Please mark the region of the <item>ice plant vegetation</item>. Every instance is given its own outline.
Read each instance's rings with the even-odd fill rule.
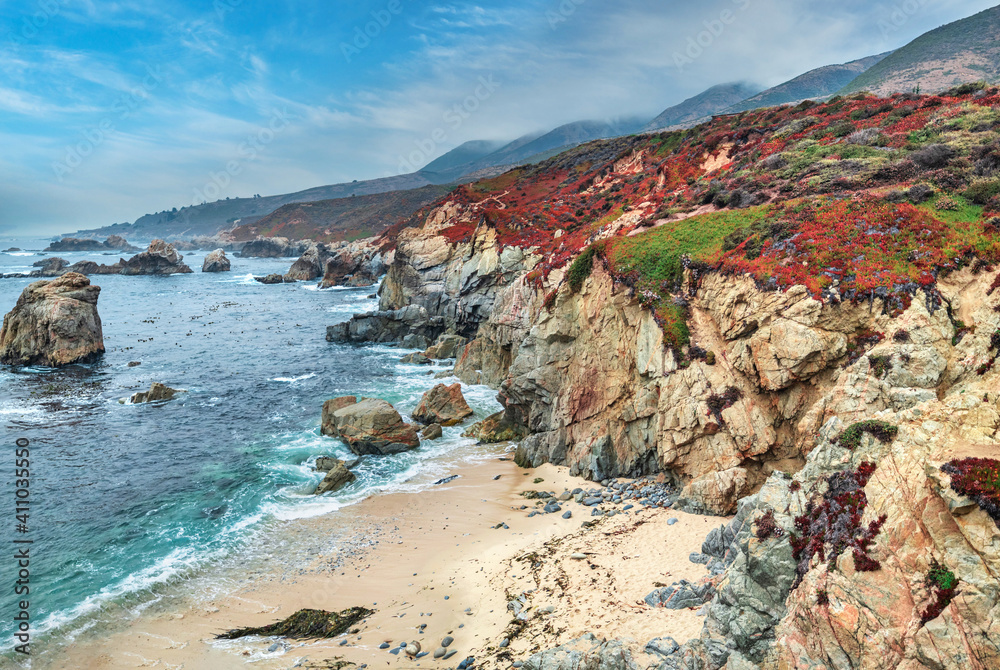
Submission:
[[[956,493],[973,499],[994,521],[1000,529],[1000,461],[987,458],[966,458],[947,462],[940,469],[951,477],[951,487]]]

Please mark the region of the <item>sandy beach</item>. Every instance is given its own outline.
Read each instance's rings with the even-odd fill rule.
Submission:
[[[669,636],[681,643],[698,635],[703,621],[694,610],[653,609],[641,601],[652,589],[683,579],[695,581],[707,575],[704,567],[687,560],[720,519],[640,506],[612,517],[591,517],[591,509],[572,501],[561,503],[573,516],[565,520],[562,513],[527,516],[543,503],[520,496],[523,491],[563,491],[596,486],[591,482],[569,477],[565,468],[548,465],[532,470],[520,469],[498,451],[494,459],[448,471],[459,478],[422,492],[375,495],[331,515],[289,522],[281,530],[282,546],[266,547],[271,558],[209,594],[190,594],[165,606],[151,608],[116,632],[79,640],[48,666],[85,670],[137,668],[202,669],[343,667],[344,662],[367,667],[456,667],[465,657],[474,656],[478,667],[509,667],[512,662],[588,633],[607,638],[622,636],[635,639],[637,654],[651,638]],[[358,605],[376,612],[346,634],[334,639],[305,641],[255,637],[220,642],[214,636],[229,629],[270,624],[307,607],[338,612]],[[428,655],[416,660],[389,650],[409,641],[417,641]],[[434,660],[433,653],[445,637],[452,637],[448,659]],[[308,567],[285,565],[281,556],[299,556],[309,554]],[[521,598],[526,616],[518,621],[507,604]]]

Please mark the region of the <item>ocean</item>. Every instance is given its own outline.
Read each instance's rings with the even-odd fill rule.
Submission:
[[[241,259],[230,253],[232,273],[212,274],[199,272],[206,252],[188,252],[184,260],[196,273],[163,277],[94,276],[91,281],[102,288],[99,303],[107,352],[100,362],[54,370],[0,366],[0,412],[4,483],[3,554],[9,554],[14,536],[31,538],[31,608],[33,652],[43,655],[95,627],[109,626],[124,612],[134,612],[222,565],[235,563],[254,548],[257,539],[283,521],[336,512],[376,492],[400,490],[444,461],[484,458],[459,427],[445,428],[445,437],[398,456],[365,458],[355,471],[359,481],[337,494],[317,497],[310,494],[322,477],[311,467],[318,455],[351,456],[341,441],[319,434],[322,402],[342,394],[385,398],[407,418],[423,392],[440,382],[431,375],[452,365],[443,361],[431,368],[398,362],[409,351],[385,346],[355,347],[326,343],[325,327],[377,307],[374,288],[317,290],[315,282],[265,287],[251,277],[287,271],[294,259]],[[27,534],[14,533],[14,444],[20,437],[31,441],[31,505]],[[0,273],[28,272],[48,241],[36,239],[0,242],[26,251],[0,254]],[[144,405],[121,404],[119,400],[149,387],[153,381],[186,391],[170,402]],[[493,391],[484,387],[464,388],[467,399],[480,419],[500,409]],[[11,616],[18,598],[5,583],[0,601],[0,638],[12,641],[16,625]],[[8,313],[31,278],[0,279],[0,311]],[[118,258],[97,253],[57,254],[72,263],[84,259],[112,264]],[[0,663],[30,666],[5,643]]]

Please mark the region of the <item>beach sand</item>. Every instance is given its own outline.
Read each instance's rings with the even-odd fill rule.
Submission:
[[[529,470],[519,468],[498,451],[495,459],[446,471],[460,478],[421,492],[374,495],[357,504],[322,517],[286,522],[280,546],[267,547],[270,558],[231,578],[213,594],[190,594],[166,607],[153,607],[113,633],[78,640],[47,667],[90,669],[159,668],[203,670],[340,667],[337,661],[379,667],[455,668],[467,656],[475,656],[477,667],[510,667],[511,662],[591,632],[599,638],[627,637],[635,640],[638,654],[651,638],[669,636],[681,643],[698,635],[703,621],[694,610],[651,609],[641,599],[655,588],[683,579],[695,581],[706,575],[705,567],[689,562],[689,553],[699,551],[706,534],[724,520],[661,509],[635,509],[582,528],[581,523],[592,520],[591,509],[570,501],[562,505],[574,515],[564,520],[561,513],[526,516],[541,503],[520,496],[526,490],[555,491],[593,488],[596,484],[568,476],[568,469],[549,465]],[[306,641],[251,638],[228,641],[214,640],[216,634],[233,628],[268,625],[307,607],[338,612],[357,605],[376,611],[353,632],[334,639]],[[385,641],[393,647],[416,640],[429,655],[416,660],[378,648]],[[434,660],[433,653],[447,635],[457,653],[447,660]],[[507,604],[524,594],[526,621],[517,624]],[[282,555],[300,557],[285,565]]]

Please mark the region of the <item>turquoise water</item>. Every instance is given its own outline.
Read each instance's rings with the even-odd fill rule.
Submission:
[[[98,307],[103,323],[107,353],[99,363],[56,370],[0,368],[0,412],[4,491],[0,509],[13,509],[13,447],[19,437],[31,441],[32,626],[36,654],[72,638],[114,608],[155,598],[159,588],[177,584],[241,552],[267,523],[333,512],[377,490],[394,488],[429,469],[432,462],[468,444],[459,427],[446,429],[445,438],[399,456],[366,459],[355,471],[360,480],[346,491],[320,498],[309,495],[321,477],[310,467],[316,456],[350,454],[339,441],[319,435],[322,401],[341,395],[379,396],[393,403],[406,415],[436,382],[425,367],[398,363],[406,351],[383,346],[356,348],[326,343],[325,327],[376,306],[372,288],[316,290],[314,283],[264,287],[251,276],[286,271],[293,259],[233,259],[233,273],[201,274],[203,251],[184,255],[195,274],[166,277],[93,276],[102,291]],[[121,405],[119,401],[155,381],[188,391],[171,402],[155,405]],[[5,653],[12,647],[14,595],[4,584],[0,624]],[[28,271],[33,262],[49,255],[0,253],[0,273]],[[498,409],[492,390],[476,386],[465,393],[479,417]],[[0,311],[9,311],[30,279],[0,279]],[[0,241],[2,248],[42,249],[43,240]],[[116,257],[79,253],[61,255],[72,263],[83,258],[111,263]],[[11,511],[0,534],[6,548],[14,535]],[[8,651],[0,660],[17,658]]]

